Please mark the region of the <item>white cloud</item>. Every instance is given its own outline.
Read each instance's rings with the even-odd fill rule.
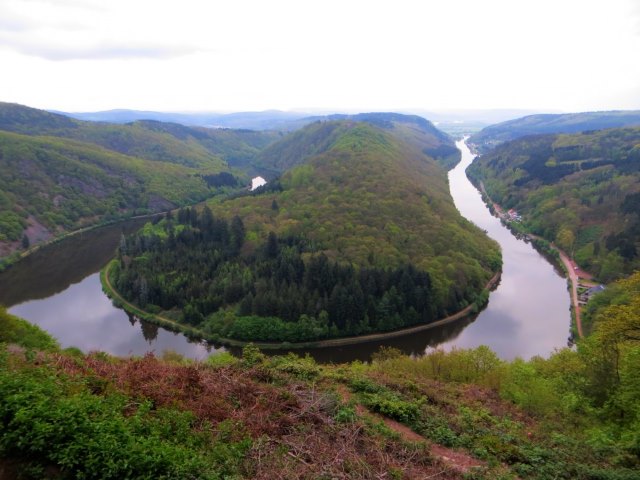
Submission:
[[[15,38],[11,38],[0,34],[0,48],[10,49],[23,54],[54,61],[75,60],[97,60],[137,58],[168,59],[193,53],[198,51],[191,47],[166,45],[120,44],[116,42],[108,42],[103,44],[87,45],[66,44]]]
[[[115,34],[124,23],[118,19],[123,13],[117,10],[111,11],[92,3],[72,0],[61,1],[33,0],[10,1],[0,7],[0,48],[11,50],[27,55],[55,61],[74,60],[78,59],[91,60],[142,58],[167,59],[192,53],[199,50],[193,46],[177,44],[166,40],[146,39],[140,33],[144,30],[134,26]]]
[[[349,110],[463,108],[523,108],[572,110],[639,108],[640,64],[634,60],[640,52],[635,0],[567,0],[487,1],[459,0],[417,2],[408,0],[295,2],[286,0],[217,2],[186,0],[179,2],[140,0],[81,1],[4,0],[0,13],[0,60],[6,73],[0,78],[0,90],[8,101],[17,101],[43,108],[83,110],[122,107],[151,109],[228,110],[309,107]]]

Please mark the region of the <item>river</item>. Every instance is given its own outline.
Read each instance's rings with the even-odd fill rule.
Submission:
[[[529,243],[518,239],[489,212],[479,193],[466,177],[465,171],[475,157],[461,140],[457,145],[462,153],[462,160],[449,174],[450,189],[456,206],[462,215],[472,221],[500,244],[503,257],[503,270],[500,283],[497,289],[491,293],[487,308],[481,312],[477,319],[455,338],[443,344],[445,348],[453,345],[463,348],[475,347],[484,344],[489,346],[503,358],[511,359],[517,356],[528,358],[536,355],[547,356],[555,349],[566,346],[570,331],[570,300],[566,279],[538,252]]]
[[[420,355],[430,348],[464,348],[488,345],[502,358],[545,356],[566,344],[570,323],[570,301],[565,279],[529,244],[517,239],[488,211],[479,194],[466,177],[464,171],[474,158],[464,142],[457,142],[462,154],[462,161],[448,174],[452,196],[459,211],[500,243],[503,253],[503,273],[499,286],[491,294],[487,307],[478,314],[444,326],[382,342],[306,351],[319,361],[332,362],[367,360],[382,344],[396,347],[408,354]],[[135,220],[90,231],[43,249],[0,274],[0,303],[8,306],[10,312],[42,327],[56,337],[63,347],[75,346],[85,351],[98,350],[121,356],[142,355],[151,351],[160,354],[167,350],[175,351],[190,358],[201,359],[221,348],[191,341],[183,336],[135,319],[112,305],[101,289],[99,271],[113,255],[121,235],[140,227],[141,221]]]

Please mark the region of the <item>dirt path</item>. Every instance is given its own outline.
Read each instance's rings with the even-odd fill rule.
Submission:
[[[580,271],[575,262],[571,260],[567,254],[553,243],[550,243],[551,248],[558,252],[560,259],[564,266],[571,286],[571,294],[570,296],[575,318],[577,332],[579,338],[584,338],[581,320],[581,307],[579,303],[578,292],[579,276],[578,272]],[[530,238],[544,240],[542,237],[532,234],[528,234]]]
[[[422,442],[427,443],[431,454],[444,468],[440,475],[450,472],[461,475],[469,474],[475,469],[486,467],[487,463],[473,457],[467,452],[463,450],[455,450],[433,442],[401,423],[379,414],[371,411],[361,404],[357,402],[355,406],[356,411],[359,416],[366,416],[381,421],[391,430],[398,434],[404,441],[413,442]],[[349,402],[353,397],[350,391],[345,386],[341,385],[338,391],[344,402]]]

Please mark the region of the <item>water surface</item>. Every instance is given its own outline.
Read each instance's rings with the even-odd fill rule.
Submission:
[[[517,356],[529,358],[535,355],[548,356],[554,349],[566,346],[570,328],[570,300],[566,281],[552,265],[528,243],[518,239],[492,215],[484,204],[480,194],[466,177],[465,170],[472,162],[473,156],[465,144],[461,141],[456,144],[462,153],[462,160],[449,174],[450,189],[456,206],[463,216],[472,221],[500,244],[503,258],[503,270],[500,283],[497,289],[491,293],[487,308],[481,312],[477,319],[459,334],[456,338],[444,343],[443,347],[457,346],[464,348],[488,345],[502,358],[511,359]]]
[[[135,231],[145,223],[148,219],[136,219],[82,233],[41,249],[0,274],[0,303],[9,307],[10,312],[40,326],[54,336],[63,347],[75,346],[86,352],[101,351],[120,356],[143,355],[149,351],[160,355],[166,351],[175,351],[191,358],[204,358],[215,349],[200,342],[191,342],[184,336],[135,319],[122,310],[113,306],[110,300],[102,291],[98,272],[113,256],[122,235]]]
[[[451,193],[459,211],[501,244],[503,258],[503,274],[498,288],[491,293],[488,306],[478,314],[434,329],[382,342],[305,351],[321,362],[339,362],[357,359],[366,360],[382,345],[393,346],[408,354],[419,355],[436,346],[448,349],[455,347],[465,348],[488,344],[501,358],[545,356],[566,344],[570,324],[569,297],[565,281],[548,261],[529,244],[515,238],[487,209],[477,191],[467,179],[464,171],[474,158],[464,143],[459,141],[463,161],[449,173]],[[118,355],[142,355],[151,351],[160,354],[166,350],[172,350],[191,358],[203,358],[217,349],[199,342],[191,342],[184,336],[135,319],[112,305],[101,289],[98,272],[113,255],[122,234],[138,229],[146,220],[134,220],[84,233],[43,249],[0,274],[0,303],[10,307],[9,311],[40,326],[54,335],[64,347],[75,346],[85,351],[99,350]]]

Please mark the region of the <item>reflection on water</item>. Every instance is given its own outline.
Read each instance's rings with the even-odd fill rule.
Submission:
[[[41,249],[30,255],[0,275],[0,304],[10,307],[28,300],[45,299],[68,288],[71,284],[78,283],[88,275],[100,270],[113,256],[121,235],[131,233],[145,224],[146,219],[134,219],[114,225],[103,227],[74,235],[60,242]]]
[[[565,282],[548,262],[528,244],[515,238],[486,208],[479,194],[467,179],[464,171],[473,159],[464,142],[457,145],[462,150],[462,161],[449,175],[451,192],[457,207],[463,215],[484,230],[501,244],[504,264],[500,284],[490,297],[488,306],[478,314],[440,327],[386,341],[340,347],[302,351],[323,362],[339,362],[357,359],[366,360],[382,345],[393,346],[408,354],[418,355],[435,346],[465,348],[488,345],[503,359],[547,354],[566,344],[570,325],[569,298]],[[76,346],[85,351],[100,350],[117,355],[140,355],[153,351],[159,354],[166,350],[172,350],[192,358],[204,358],[216,348],[189,341],[186,337],[145,322],[141,322],[114,307],[102,291],[98,272],[112,256],[122,234],[140,227],[145,220],[137,220],[99,229],[76,236],[40,251],[0,274],[0,302],[10,307],[10,312],[37,324],[54,335],[63,346]],[[229,349],[237,354],[239,349]]]
[[[476,316],[474,315],[456,321],[443,326],[401,337],[391,339],[384,341],[372,342],[350,346],[316,349],[300,350],[300,354],[309,354],[318,361],[324,363],[339,363],[352,361],[357,359],[363,361],[369,361],[373,353],[377,352],[381,346],[395,347],[407,355],[416,356],[422,356],[429,347],[437,347],[446,341],[457,337],[469,324],[475,320]]]
[[[565,281],[548,261],[529,244],[515,238],[507,228],[503,226],[497,218],[492,216],[482,201],[480,194],[467,179],[464,171],[474,158],[462,141],[457,143],[462,153],[462,161],[449,175],[450,189],[456,205],[461,214],[484,230],[502,246],[503,268],[500,285],[491,294],[487,308],[481,312],[477,319],[454,340],[442,344],[446,348],[454,346],[465,348],[488,345],[502,358],[511,359],[517,356],[529,358],[535,355],[545,356],[566,345],[570,326],[570,300]]]
[[[11,313],[26,319],[51,333],[63,347],[75,346],[86,352],[98,350],[121,356],[142,355],[152,351],[159,355],[168,349],[192,358],[204,358],[211,352],[216,351],[212,347],[190,341],[182,335],[165,330],[147,322],[141,322],[114,306],[102,291],[98,272],[112,257],[122,234],[127,234],[139,229],[148,219],[136,219],[78,234],[58,243],[41,249],[0,274],[0,304],[6,305]]]
[[[11,313],[29,320],[51,333],[61,343],[62,347],[77,346],[86,352],[93,351],[103,351],[119,356],[140,355],[152,351],[159,355],[168,349],[192,358],[205,358],[214,349],[201,343],[192,343],[182,335],[165,330],[147,322],[138,321],[120,309],[115,308],[107,297],[103,294],[98,273],[94,273],[63,291],[44,300],[37,300],[25,302],[10,309]]]

